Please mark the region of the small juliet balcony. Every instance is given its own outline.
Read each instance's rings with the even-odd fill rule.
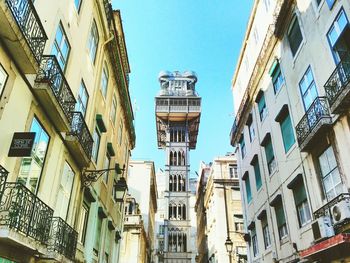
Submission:
[[[93,139],[91,134],[86,123],[85,122],[84,117],[81,112],[71,112],[71,123],[70,130],[67,134],[66,139],[67,145],[70,149],[73,155],[81,167],[86,167],[89,165],[92,153]]]
[[[35,74],[42,55],[47,40],[47,36],[44,30],[43,26],[37,13],[32,0],[4,0],[0,2],[0,31],[1,39],[9,52],[14,59],[17,66],[26,74]]]
[[[71,260],[74,260],[76,251],[78,237],[78,233],[61,218],[59,217],[53,217],[51,225],[50,236],[48,247],[49,250],[60,254]]]
[[[6,182],[4,185],[3,190],[0,194],[0,227],[1,231],[0,242],[10,242],[14,244],[14,246],[21,247],[25,247],[28,249],[36,250],[37,246],[37,242],[44,246],[48,245],[50,231],[50,227],[53,215],[53,210],[22,184]]]
[[[340,114],[349,111],[350,105],[350,59],[347,59],[340,62],[332,73],[327,81],[324,86],[326,93],[327,98],[329,102],[331,112],[336,114]]]
[[[71,112],[74,111],[76,101],[72,92],[57,60],[56,56],[52,55],[44,55],[41,60],[40,64],[40,68],[35,80],[35,84],[33,90],[37,97],[44,107],[46,112],[49,116],[56,128],[61,132],[66,132],[70,131],[70,125],[72,118]]]
[[[329,128],[332,123],[332,120],[327,100],[325,97],[317,97],[314,101],[310,106],[306,113],[302,118],[295,128],[296,130],[297,138],[300,149],[305,152],[309,151],[314,144],[317,140],[318,136],[322,135]]]

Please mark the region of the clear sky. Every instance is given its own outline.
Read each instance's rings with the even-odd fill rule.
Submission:
[[[222,155],[233,150],[230,144],[229,135],[233,120],[233,101],[231,89],[231,82],[252,6],[252,0],[217,0],[113,0],[113,8],[121,10],[123,25],[131,70],[130,79],[130,92],[134,107],[136,135],[136,146],[132,153],[132,159],[139,159],[153,160],[157,168],[164,168],[165,156],[164,151],[158,149],[156,139],[156,131],[154,107],[154,99],[160,88],[158,80],[158,73],[162,70],[177,71],[194,70],[198,76],[196,90],[202,98],[202,112],[196,150],[190,151],[191,177],[195,176],[194,171],[198,171],[199,161],[211,162],[214,157]]]

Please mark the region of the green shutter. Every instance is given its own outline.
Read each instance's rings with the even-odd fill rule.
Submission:
[[[273,62],[273,63],[269,71],[269,75],[273,78],[273,76],[276,74],[274,74],[277,68],[279,68],[279,63],[277,59]]]
[[[262,110],[265,106],[265,101],[264,94],[262,94],[258,102],[258,103],[259,112],[263,111]]]
[[[262,184],[261,175],[259,165],[258,159],[256,159],[256,161],[254,163],[254,170],[256,182],[256,187],[258,191],[261,188]]]
[[[245,184],[246,188],[247,200],[249,204],[251,200],[252,200],[251,191],[249,176],[245,179]]]
[[[293,129],[290,116],[289,113],[281,123],[281,129],[283,140],[285,151],[286,152],[288,151],[295,142],[295,138],[294,136]]]
[[[285,224],[286,222],[284,213],[283,208],[282,202],[279,202],[275,207],[276,218],[278,227],[279,227]]]
[[[307,198],[305,188],[303,182],[304,181],[299,181],[301,182],[297,184],[293,190],[294,199],[296,206],[300,205],[303,202],[308,199]]]
[[[275,72],[274,70],[272,77],[271,75],[272,79],[273,84],[274,83],[278,77],[281,71],[279,65],[275,68]]]
[[[274,159],[274,155],[273,150],[271,139],[269,139],[269,141],[267,143],[265,147],[265,151],[267,162],[270,163],[270,161]]]

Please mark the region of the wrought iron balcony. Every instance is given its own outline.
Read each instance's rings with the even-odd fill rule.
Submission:
[[[298,143],[302,151],[308,151],[314,142],[314,139],[325,131],[325,129],[329,127],[332,122],[332,117],[331,119],[328,103],[326,97],[317,97],[311,105],[296,127],[296,131]]]
[[[71,117],[71,125],[70,130],[67,134],[66,140],[67,142],[67,146],[71,149],[73,153],[80,165],[84,167],[88,165],[91,159],[93,143],[93,139],[81,112],[71,112],[72,116]]]
[[[35,81],[34,91],[40,101],[46,109],[47,115],[48,113],[59,131],[65,132],[69,131],[72,116],[71,113],[74,109],[76,101],[72,92],[57,60],[56,56],[52,55],[44,55],[40,63],[40,68]]]
[[[53,215],[53,210],[22,184],[18,183],[13,183],[7,182],[5,184],[3,193],[0,202],[0,226],[5,226],[23,234],[36,240],[43,244],[47,245],[49,239],[50,227]]]
[[[0,199],[1,201],[2,194],[5,188],[5,184],[8,176],[8,172],[5,168],[0,165]]]
[[[350,106],[350,58],[340,62],[332,73],[330,77],[324,85],[328,101],[329,101],[330,107],[331,112],[337,114],[348,111]]]
[[[9,51],[12,54],[20,68],[26,73],[36,73],[32,63],[39,63],[47,40],[47,36],[35,8],[32,0],[6,0],[0,2],[0,16],[1,25],[0,32]],[[34,60],[29,57],[33,56]]]
[[[49,243],[48,248],[53,251],[59,253],[72,260],[75,258],[76,248],[77,245],[78,233],[61,218],[59,217],[53,217],[51,226]]]

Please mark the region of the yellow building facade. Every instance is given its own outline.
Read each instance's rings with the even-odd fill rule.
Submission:
[[[113,10],[108,1],[62,1],[50,2],[44,1],[9,1],[0,2],[0,146],[0,253],[0,259],[14,262],[118,262],[119,245],[123,224],[123,199],[118,198],[117,192],[126,186],[121,177],[127,174],[128,160],[135,143],[135,135],[128,83],[129,66],[120,13]],[[110,169],[108,173],[95,170]]]

